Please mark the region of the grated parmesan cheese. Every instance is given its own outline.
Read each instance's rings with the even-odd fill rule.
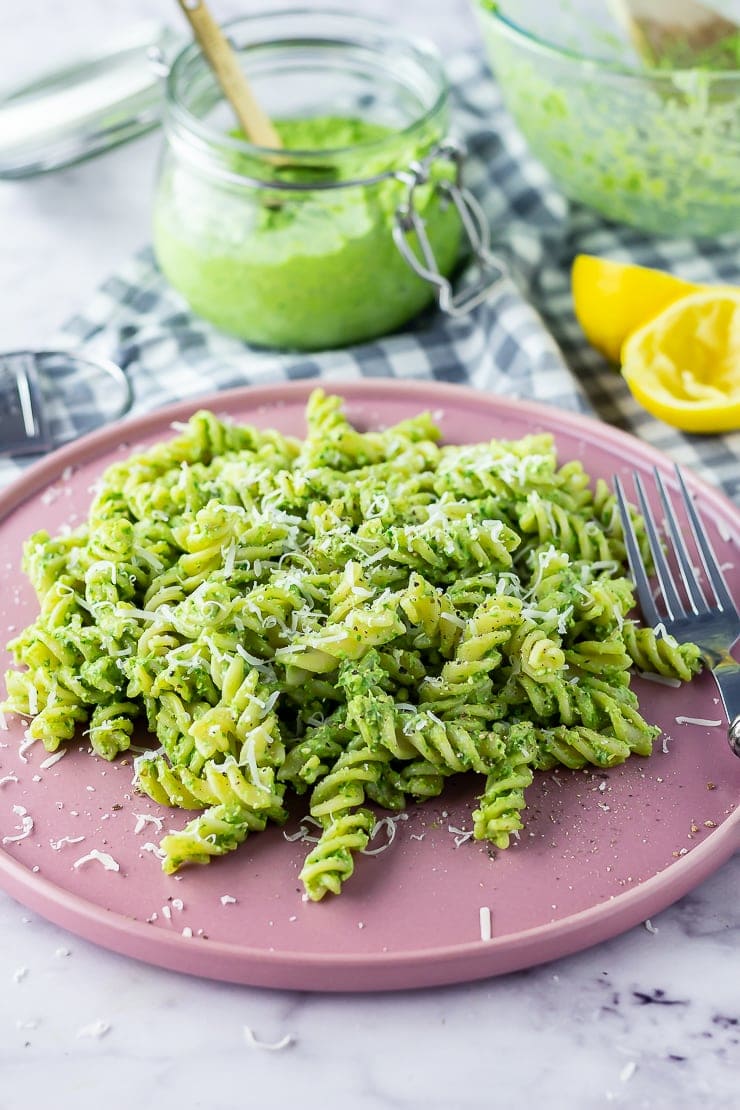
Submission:
[[[370,566],[392,554],[390,547],[383,547],[372,555],[365,557],[363,563],[364,566]]]
[[[286,840],[290,842],[294,842],[299,840],[302,842],[315,844],[319,842],[319,838],[311,836],[308,829],[308,822],[321,830],[322,827],[321,822],[309,815],[304,815],[298,832],[292,834],[288,834],[283,830],[283,835]]]
[[[59,851],[66,844],[75,844],[81,842],[85,839],[85,836],[72,837],[64,836],[57,840],[51,839],[49,841],[50,847],[55,851]]]
[[[138,814],[136,813],[132,815],[136,818],[136,824],[133,833],[138,834],[142,832],[148,824],[153,824],[158,832],[162,832],[163,822],[163,818],[148,814]]]
[[[265,715],[269,714],[280,697],[280,691],[275,689],[268,697],[264,705],[264,709]]]
[[[225,554],[223,570],[224,576],[227,579],[231,578],[233,574],[235,565],[237,550],[236,542],[232,540]]]
[[[120,866],[114,858],[109,854],[93,848],[88,854],[76,860],[72,866],[76,870],[90,862],[99,862],[106,871],[112,871],[116,872],[120,871]]]
[[[377,855],[389,848],[395,839],[397,828],[397,822],[408,819],[408,815],[404,813],[400,813],[392,817],[388,816],[384,817],[376,821],[371,831],[369,841],[370,843],[382,828],[387,829],[387,842],[377,848],[367,848],[361,849],[361,854],[372,856]]]
[[[90,1038],[99,1039],[106,1035],[111,1029],[111,1025],[107,1022],[103,1020],[98,1020],[80,1028],[76,1034],[77,1039],[86,1038]]]
[[[19,842],[27,838],[33,830],[34,826],[33,818],[29,815],[24,807],[19,805],[14,805],[12,808],[14,814],[20,818],[20,824],[15,827],[20,830],[18,834],[13,836],[5,836],[1,839],[3,844]]]
[[[24,738],[20,745],[19,744],[18,753],[19,757],[23,763],[28,763],[28,759],[26,758],[25,753],[28,749],[38,742],[37,738],[31,736],[28,730],[24,734]]]
[[[675,688],[679,688],[683,685],[680,680],[672,677],[650,672],[638,671],[638,676],[643,679],[658,684],[669,686]]]
[[[164,565],[162,561],[145,548],[139,545],[134,545],[134,551],[135,557],[145,562],[158,574],[164,569]]]
[[[140,850],[150,852],[160,860],[165,858],[165,853],[155,844],[151,842],[147,842],[141,845]]]
[[[165,617],[169,615],[169,609],[164,606],[153,612],[130,606],[132,607],[119,607],[114,610],[114,616],[125,619],[132,617],[143,620],[158,621],[161,615]]]
[[[492,938],[492,925],[490,908],[486,906],[481,906],[479,910],[480,938],[483,941],[490,941]]]
[[[67,753],[67,749],[61,749],[60,751],[56,752],[49,756],[40,763],[40,769],[48,769],[53,766],[63,758]]]
[[[466,831],[455,827],[451,825],[448,825],[448,832],[454,835],[455,848],[457,848],[463,843],[469,840],[473,835],[473,830]]]
[[[293,1035],[287,1034],[279,1040],[275,1042],[266,1042],[258,1040],[253,1030],[248,1026],[244,1026],[243,1030],[245,1041],[250,1048],[267,1051],[279,1051],[287,1048],[295,1043]]]
[[[697,718],[679,715],[675,717],[675,721],[680,724],[692,724],[700,726],[713,727],[717,727],[721,725],[723,721],[701,718]]]

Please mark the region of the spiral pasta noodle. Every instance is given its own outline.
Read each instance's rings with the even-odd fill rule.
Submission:
[[[512,725],[506,738],[503,756],[496,767],[487,776],[484,790],[479,799],[479,806],[473,813],[473,828],[475,840],[490,840],[497,848],[504,849],[508,847],[511,835],[523,827],[521,813],[525,807],[525,790],[532,783],[533,777],[532,763],[535,749],[533,728],[526,724]]]
[[[640,628],[632,621],[627,621],[623,630],[623,637],[625,649],[631,660],[641,671],[653,672],[687,681],[701,668],[701,654],[696,645],[689,643],[679,644],[673,636],[659,635],[651,628]]]

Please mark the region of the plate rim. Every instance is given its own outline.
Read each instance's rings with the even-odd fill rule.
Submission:
[[[125,418],[105,425],[53,450],[27,468],[0,491],[0,521],[48,477],[71,464],[82,455],[88,462],[118,434],[125,443],[127,431],[145,435],[165,419],[170,422],[180,420],[203,408],[216,409],[238,403],[243,397],[260,398],[253,407],[276,405],[284,394],[292,400],[310,395],[316,388],[348,398],[385,391],[419,397],[421,401],[431,392],[451,399],[477,397],[482,405],[509,409],[548,422],[554,412],[560,424],[569,424],[586,437],[634,448],[657,463],[674,466],[670,456],[631,433],[612,426],[590,415],[526,399],[520,399],[483,391],[471,386],[421,379],[382,378],[338,380],[315,377],[262,385],[246,385],[227,390],[208,392],[141,413],[129,413]],[[689,486],[697,487],[735,520],[740,529],[740,509],[719,489],[694,472],[689,463],[686,467]]]
[[[200,942],[209,944],[208,971],[194,966],[193,956],[202,956],[199,940],[150,928],[146,923],[102,907],[36,874],[0,847],[0,886],[10,895],[49,920],[104,948],[150,964],[211,979],[262,987],[333,992],[407,989],[465,982],[527,968],[586,949],[621,934],[677,901],[730,859],[740,848],[740,808],[736,808],[704,842],[642,883],[603,902],[549,922],[498,937],[406,952],[332,953],[270,951],[263,948],[245,948],[226,941]],[[588,415],[535,402],[487,393],[468,386],[418,379],[332,380],[313,378],[201,394],[105,426],[53,451],[29,467],[0,491],[0,523],[18,506],[58,478],[68,466],[92,461],[118,438],[124,444],[130,434],[142,438],[205,407],[219,413],[246,403],[250,409],[279,407],[281,400],[303,401],[317,387],[351,401],[367,401],[389,393],[418,401],[421,408],[440,408],[446,399],[469,405],[472,396],[495,416],[510,411],[542,425],[557,423],[551,434],[570,430],[589,443],[610,447],[629,460],[628,450],[657,465],[672,467],[671,457],[635,436]],[[710,501],[719,514],[740,530],[740,511],[727,496],[687,467],[687,485]]]
[[[206,971],[193,966],[194,945],[212,942],[150,928],[145,922],[105,909],[33,873],[0,849],[0,874],[4,891],[48,920],[101,947],[155,966],[208,979],[268,988],[331,993],[388,991],[448,985],[482,979],[532,967],[586,950],[618,936],[672,905],[725,863],[740,849],[740,809],[736,809],[703,843],[644,882],[608,900],[554,921],[485,941],[477,940],[409,952],[363,953],[357,955],[287,952],[238,946],[230,942],[214,942],[209,949],[216,965]],[[104,944],[100,938],[101,926],[107,936]],[[327,983],[327,972],[335,977]],[[436,973],[428,974],[431,963]]]

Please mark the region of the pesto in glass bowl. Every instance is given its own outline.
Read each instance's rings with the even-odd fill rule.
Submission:
[[[567,196],[595,209],[610,219],[663,235],[714,235],[740,230],[740,69],[714,69],[711,56],[692,69],[645,68],[609,17],[608,5],[591,0],[572,0],[547,6],[539,0],[473,0],[489,60],[507,105],[532,150]],[[725,0],[723,11],[740,21],[740,0]]]

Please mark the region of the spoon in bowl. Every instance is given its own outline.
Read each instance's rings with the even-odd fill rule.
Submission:
[[[715,70],[740,69],[740,25],[697,0],[621,0],[609,0],[609,6],[615,19],[623,28],[641,59],[652,68],[675,69],[690,69],[697,68]]]

